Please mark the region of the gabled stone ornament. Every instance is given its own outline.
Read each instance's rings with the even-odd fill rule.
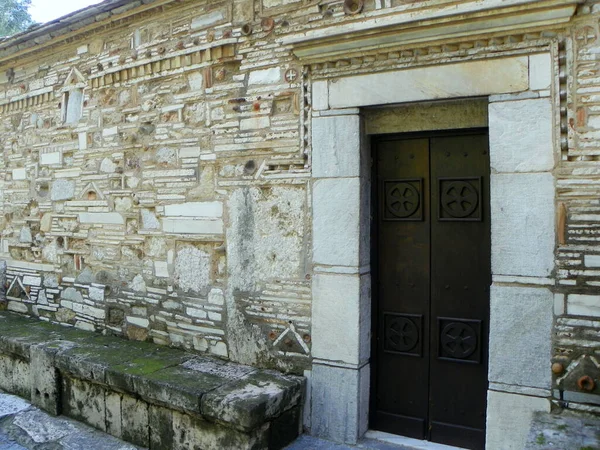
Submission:
[[[309,354],[310,351],[307,345],[300,336],[295,329],[295,328],[292,322],[286,330],[282,332],[279,336],[273,343],[273,347],[277,348],[280,351],[286,353],[291,353],[289,352],[304,354]]]
[[[81,200],[91,201],[102,200],[106,200],[104,195],[94,182],[89,182],[81,192],[79,196]]]
[[[6,293],[6,295],[10,297],[21,298],[22,294],[24,293],[28,300],[32,300],[27,290],[23,284],[20,277],[15,277],[11,283]],[[12,295],[13,291],[17,295]]]
[[[75,89],[82,89],[87,87],[87,80],[81,72],[76,68],[72,68],[64,83],[62,89],[61,87],[61,92],[69,91]]]

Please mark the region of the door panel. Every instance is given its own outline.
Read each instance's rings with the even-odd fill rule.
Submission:
[[[483,448],[484,438],[487,380],[487,327],[489,312],[489,287],[491,283],[490,268],[489,185],[488,141],[487,134],[431,138],[430,142],[432,191],[431,202],[435,208],[436,220],[431,221],[431,310],[430,403],[431,440],[463,446],[470,441],[476,441]],[[470,434],[468,442],[463,442],[466,434]]]
[[[428,329],[429,305],[429,228],[429,139],[413,139],[399,142],[384,142],[378,149],[380,221],[379,225],[379,304],[378,319],[381,325],[382,336],[378,343],[378,352],[384,356],[378,368],[378,391],[377,395],[379,422],[383,431],[401,430],[405,435],[417,437],[424,433],[428,407],[427,396],[428,360],[424,357],[429,351]],[[396,257],[404,254],[411,254],[409,259]],[[407,391],[406,386],[414,387]],[[412,370],[405,370],[409,365]]]
[[[377,283],[374,295],[374,343],[372,427],[388,432],[470,448],[483,448],[487,384],[487,355],[490,273],[489,166],[487,133],[478,133],[379,139],[374,146],[376,196],[374,261]]]

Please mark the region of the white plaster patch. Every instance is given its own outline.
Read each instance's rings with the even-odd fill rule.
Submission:
[[[186,292],[192,291],[199,292],[207,288],[210,283],[210,269],[211,263],[210,256],[205,252],[192,246],[183,248],[176,253],[174,278],[180,289]]]
[[[198,71],[199,72],[193,72],[188,75],[188,80],[190,87],[191,91],[202,91],[202,90],[204,86],[204,82],[202,73]]]
[[[147,209],[141,209],[142,227],[144,229],[152,230],[153,229],[160,229],[160,223],[155,214],[155,213]]]
[[[255,281],[277,278],[296,278],[304,275],[303,271],[304,265],[303,247],[305,228],[305,216],[306,192],[302,189],[274,186],[267,196],[260,189],[254,188],[238,189],[232,193],[227,204],[229,219],[229,225],[226,236],[227,254],[227,262],[230,286],[252,291]]]
[[[75,182],[70,180],[63,179],[59,179],[52,182],[51,193],[51,200],[54,201],[67,200],[73,198],[75,194]]]

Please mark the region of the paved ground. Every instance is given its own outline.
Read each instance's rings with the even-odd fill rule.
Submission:
[[[600,417],[588,415],[583,413],[574,413],[569,411],[565,411],[560,414],[537,413],[535,417],[534,423],[529,433],[526,449],[529,450],[561,450],[565,449],[584,450],[600,450]]]
[[[63,417],[52,417],[36,408],[18,397],[0,392],[0,450],[135,450],[139,448],[73,420]]]
[[[139,450],[140,448],[127,443],[80,423],[65,417],[53,417],[41,411],[21,398],[0,392],[0,450]],[[530,432],[526,448],[533,450],[600,450],[600,418],[578,413],[564,412],[560,414],[537,414],[535,422]],[[377,432],[368,432],[368,437],[352,447],[338,444],[308,436],[302,436],[285,450],[412,450],[416,449],[431,450],[449,449],[451,448],[421,441],[409,446],[380,441]]]

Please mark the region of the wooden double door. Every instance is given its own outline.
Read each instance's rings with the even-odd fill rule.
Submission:
[[[463,132],[377,137],[373,141],[374,189],[373,266],[375,283],[373,291],[373,342],[371,428],[405,436],[475,449],[484,448],[488,358],[489,310],[489,290],[491,282],[488,130],[471,130]]]

